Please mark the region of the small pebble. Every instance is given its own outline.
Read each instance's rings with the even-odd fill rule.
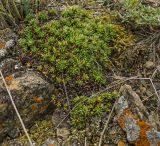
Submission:
[[[152,69],[154,66],[154,62],[150,61],[148,61],[144,64],[145,68],[150,69]]]

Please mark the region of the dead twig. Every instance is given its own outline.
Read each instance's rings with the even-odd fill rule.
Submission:
[[[153,94],[146,98],[142,100],[142,103],[149,99],[150,98],[156,94],[154,92]],[[159,94],[160,90],[157,91]]]
[[[159,69],[155,69],[155,70],[152,75],[151,78],[152,80],[154,78],[158,70]]]
[[[154,90],[156,96],[157,96],[159,102],[160,104],[160,98],[154,84],[151,78],[137,78],[135,79],[142,80],[149,80]]]
[[[69,110],[71,110],[70,106],[70,102],[68,96],[66,85],[64,79],[63,75],[62,73],[63,83],[64,89],[66,97]]]
[[[87,146],[87,137],[85,137],[85,146]]]

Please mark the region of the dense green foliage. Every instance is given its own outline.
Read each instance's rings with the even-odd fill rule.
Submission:
[[[102,84],[106,82],[104,71],[107,67],[107,63],[108,59],[113,51],[121,50],[125,49],[126,45],[121,45],[121,43],[117,43],[117,39],[122,40],[124,44],[129,44],[130,37],[126,35],[125,31],[120,27],[116,25],[112,24],[106,23],[99,17],[93,16],[91,12],[81,9],[76,6],[74,6],[62,12],[59,20],[54,20],[41,25],[40,21],[41,22],[45,21],[48,19],[47,15],[44,12],[33,17],[29,20],[29,24],[25,29],[23,33],[24,38],[20,40],[20,44],[23,50],[26,55],[33,56],[36,60],[36,65],[37,69],[47,76],[50,75],[50,78],[60,81],[62,74],[63,74],[66,81],[72,80],[81,85],[88,81],[91,81]]]
[[[150,6],[146,6],[142,4],[139,0],[124,0],[123,5],[122,3],[123,7],[123,10],[124,8],[125,14],[123,11],[122,15],[121,15],[124,22],[135,22],[135,25],[138,26],[156,26],[154,27],[160,26],[160,18],[159,20],[160,13],[160,9],[159,7],[155,8]]]
[[[78,104],[71,114],[71,123],[74,128],[79,129],[83,129],[85,128],[87,124],[91,124],[93,119],[91,118],[98,118],[103,117],[103,115],[109,112],[110,112],[111,106],[112,106],[112,102],[115,101],[116,97],[118,96],[116,92],[110,92],[106,93],[108,92],[98,95],[97,97],[91,98],[84,96],[80,96],[76,97],[73,101],[74,105],[75,104],[79,103]],[[82,102],[83,101],[85,102]]]

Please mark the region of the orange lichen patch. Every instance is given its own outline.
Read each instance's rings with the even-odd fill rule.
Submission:
[[[31,105],[31,108],[33,111],[37,109],[37,106],[35,105]]]
[[[15,78],[11,75],[8,76],[4,78],[6,79],[4,80],[9,81],[11,81]]]
[[[125,116],[124,114],[120,116],[118,120],[118,122],[121,128],[124,129],[125,127],[125,122],[124,122],[126,114]]]
[[[19,81],[15,79],[9,82],[10,83],[8,87],[10,91],[11,90],[21,90],[22,88],[22,86],[21,86]]]
[[[142,121],[137,121],[137,123],[140,127],[140,137],[135,143],[136,146],[150,146],[150,144],[147,137],[146,133],[149,129],[150,131],[150,127],[146,122]]]
[[[130,142],[132,141],[129,142],[133,144],[136,146],[150,146],[150,144],[147,137],[146,132],[150,130],[150,126],[145,122],[140,120],[135,116],[134,116],[130,110],[126,108],[121,115],[118,120],[118,122],[120,126],[120,127],[124,129],[125,127],[125,120],[126,116],[129,116],[135,120],[137,124],[140,128],[140,134],[139,139],[138,139],[135,141]]]
[[[121,128],[125,128],[125,121],[124,121],[126,116],[130,116],[135,120],[137,121],[139,119],[137,117],[133,115],[131,111],[127,108],[125,109],[124,109],[123,113],[121,115],[118,120],[119,124]]]
[[[118,142],[118,146],[125,146],[125,145],[124,141],[120,140]]]
[[[0,42],[0,49],[6,48],[5,47],[6,44],[2,42]]]
[[[50,144],[47,146],[54,146],[54,144]]]
[[[39,97],[33,97],[34,102],[38,103],[42,103],[43,102],[43,98]]]

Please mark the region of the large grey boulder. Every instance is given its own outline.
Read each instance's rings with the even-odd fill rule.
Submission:
[[[20,72],[20,71],[5,77],[9,90],[10,90],[16,105],[25,124],[27,128],[32,125],[37,118],[39,118],[46,113],[51,109],[54,108],[54,107],[50,101],[51,100],[50,96],[51,96],[53,90],[53,86],[52,86],[47,82],[39,75],[38,74],[31,71],[24,71]],[[9,136],[13,138],[14,138],[18,135],[15,131],[21,131],[21,126],[14,109],[12,105],[5,87],[2,81],[2,78],[0,78],[0,141],[1,143],[5,136]]]
[[[16,105],[24,123],[27,129],[34,124],[35,120],[43,117],[49,111],[55,107],[52,104],[50,97],[52,93],[54,87],[52,86],[39,75],[39,74],[32,71],[28,71],[23,65],[23,68],[19,60],[19,55],[21,51],[17,44],[18,37],[11,29],[6,29],[2,31],[0,29],[0,68],[5,78],[8,87],[11,92]],[[3,140],[7,141],[4,137],[17,138],[22,131],[21,125],[18,119],[12,104],[2,80],[0,75],[0,145]],[[13,145],[15,144],[10,144]]]

